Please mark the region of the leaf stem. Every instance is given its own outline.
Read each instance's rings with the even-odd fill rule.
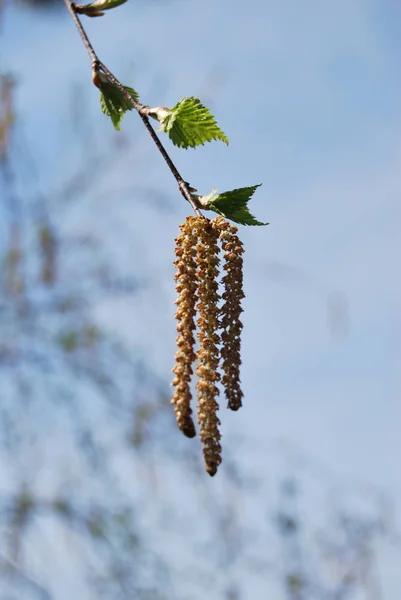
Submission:
[[[92,69],[99,69],[106,75],[110,82],[114,84],[132,106],[136,109],[148,132],[171,172],[177,182],[180,191],[182,195],[189,203],[197,216],[205,218],[199,209],[196,201],[191,194],[189,188],[189,184],[184,180],[156,133],[149,121],[148,116],[142,112],[144,105],[136,101],[109,69],[100,61],[75,10],[75,4],[69,0],[63,0],[73,20],[88,54],[92,64]]]

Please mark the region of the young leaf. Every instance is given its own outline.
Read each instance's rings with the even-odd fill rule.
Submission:
[[[204,144],[213,140],[220,140],[228,145],[228,140],[226,136],[217,125],[216,121],[210,112],[210,110],[201,104],[200,100],[194,97],[186,97],[181,100],[166,114],[157,115],[161,123],[159,130],[166,132],[169,136],[174,145],[182,148],[195,147]]]
[[[75,4],[74,7],[76,13],[85,15],[90,17],[94,17],[103,16],[104,12],[103,11],[111,9],[121,5],[128,0],[95,0],[97,1],[87,4]]]
[[[205,209],[211,210],[236,223],[243,225],[269,225],[265,223],[256,220],[250,212],[247,205],[249,201],[252,197],[255,191],[261,184],[237,189],[216,195],[214,189],[209,196],[202,197],[198,197],[198,200]]]
[[[120,90],[113,84],[108,81],[106,81],[102,78],[100,86],[100,99],[101,109],[103,113],[111,118],[115,129],[120,130],[120,123],[126,111],[132,110],[133,106],[131,104],[124,96]],[[137,102],[140,96],[131,87],[124,86],[127,91],[131,94]]]

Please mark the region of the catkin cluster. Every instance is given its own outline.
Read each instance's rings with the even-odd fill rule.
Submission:
[[[220,392],[218,384],[222,383],[230,410],[239,410],[243,396],[240,385],[240,337],[242,326],[240,319],[243,290],[243,247],[237,235],[237,228],[220,217],[210,221],[204,218],[192,216],[187,218],[180,228],[180,233],[176,239],[175,258],[174,264],[176,268],[175,278],[178,295],[176,301],[177,339],[176,361],[173,371],[175,376],[172,385],[174,389],[172,400],[178,425],[182,432],[188,437],[194,437],[196,433],[192,415],[191,401],[192,397],[191,386],[194,364],[196,364],[198,407],[198,422],[207,472],[212,476],[216,474],[221,458],[221,450],[217,398]],[[220,255],[223,251],[223,276],[220,281]],[[219,293],[220,285],[224,291]]]

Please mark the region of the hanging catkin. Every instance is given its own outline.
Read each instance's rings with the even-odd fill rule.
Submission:
[[[238,410],[242,403],[242,393],[240,385],[240,338],[242,327],[240,319],[243,290],[243,247],[237,235],[237,229],[219,216],[212,221],[199,217],[188,217],[180,229],[180,233],[176,240],[175,278],[178,295],[176,302],[177,338],[176,364],[173,369],[175,376],[172,384],[174,388],[173,399],[178,426],[188,438],[196,435],[191,406],[191,378],[193,374],[193,363],[197,360],[196,372],[197,380],[196,387],[198,399],[198,420],[206,470],[211,476],[215,475],[221,462],[220,421],[217,415],[219,405],[217,400],[220,382],[224,389],[230,410]],[[224,255],[224,275],[221,280],[223,291],[222,298],[219,294],[220,242]],[[195,353],[195,332],[196,328],[198,345]]]
[[[215,219],[215,224],[220,230],[220,236],[224,253],[224,264],[223,269],[227,272],[222,279],[224,287],[223,297],[224,303],[221,310],[221,319],[220,323],[222,330],[221,336],[222,342],[221,354],[223,375],[222,380],[229,409],[236,411],[241,407],[243,395],[240,384],[241,344],[240,336],[243,327],[240,317],[242,311],[241,302],[244,297],[243,288],[243,262],[242,255],[244,251],[243,246],[237,235],[238,228],[229,224],[221,216]]]
[[[196,264],[195,260],[196,252],[195,246],[197,241],[196,225],[197,217],[187,217],[185,223],[180,226],[181,232],[176,239],[175,260],[176,273],[175,278],[178,297],[175,302],[177,306],[175,317],[177,321],[177,333],[176,342],[177,346],[176,357],[176,363],[173,369],[175,377],[171,385],[175,388],[172,399],[172,403],[175,407],[175,413],[178,426],[187,437],[194,437],[196,433],[194,424],[191,416],[192,412],[190,404],[192,398],[190,384],[193,371],[192,366],[196,356],[194,348],[195,344],[194,331],[196,327],[195,321],[197,293]]]
[[[220,342],[219,329],[219,295],[218,290],[219,260],[218,231],[210,225],[209,221],[203,220],[199,228],[199,239],[196,247],[197,253],[197,267],[198,293],[199,301],[197,305],[198,316],[198,335],[199,347],[197,355],[198,363],[196,371],[198,378],[197,388],[198,392],[198,422],[200,426],[200,433],[207,473],[214,476],[221,461],[221,451],[219,426],[220,422],[217,416],[219,405],[216,399],[220,391],[216,384],[220,379],[219,368],[219,346]]]

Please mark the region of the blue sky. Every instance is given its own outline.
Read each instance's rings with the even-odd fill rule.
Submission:
[[[281,441],[302,450],[357,484],[366,481],[388,491],[401,505],[401,483],[399,472],[401,407],[400,360],[400,285],[397,278],[400,248],[401,99],[399,25],[401,6],[395,1],[356,0],[289,2],[221,0],[150,2],[130,2],[102,18],[84,21],[101,59],[127,84],[138,90],[145,103],[171,106],[184,95],[199,95],[211,108],[231,142],[185,152],[172,148],[171,153],[184,177],[203,194],[216,187],[221,191],[263,182],[251,204],[257,218],[270,221],[268,228],[242,229],[241,234],[246,248],[243,356],[244,406],[240,414],[223,414],[224,432],[228,445],[238,432],[245,438],[238,460],[250,460],[256,473],[270,464],[272,444]],[[174,351],[172,263],[173,239],[188,209],[134,114],[123,120],[123,134],[138,139],[139,151],[122,159],[118,168],[105,177],[104,188],[86,204],[86,217],[79,206],[68,213],[66,227],[77,232],[97,210],[96,234],[112,237],[116,226],[124,233],[110,245],[113,254],[150,279],[151,289],[138,296],[134,307],[121,301],[96,306],[96,318],[154,364],[161,378],[168,380]],[[38,139],[36,154],[39,165],[46,165],[46,181],[55,181],[72,166],[68,149],[55,151],[58,133],[70,127],[60,117],[73,81],[88,84],[88,101],[97,129],[107,132],[111,126],[99,111],[97,92],[90,84],[90,62],[69,18],[42,18],[10,8],[0,39],[0,60],[19,80],[18,104],[27,134]],[[175,209],[160,215],[143,201],[127,198],[111,202],[105,191],[122,189],[130,184],[147,185],[150,180],[168,196]],[[340,336],[327,323],[327,300],[336,291],[348,315],[348,329]],[[386,600],[399,600],[401,576],[388,561]],[[134,319],[136,325],[127,331],[127,318]],[[146,266],[137,258],[146,251]],[[146,242],[152,228],[152,247]]]

